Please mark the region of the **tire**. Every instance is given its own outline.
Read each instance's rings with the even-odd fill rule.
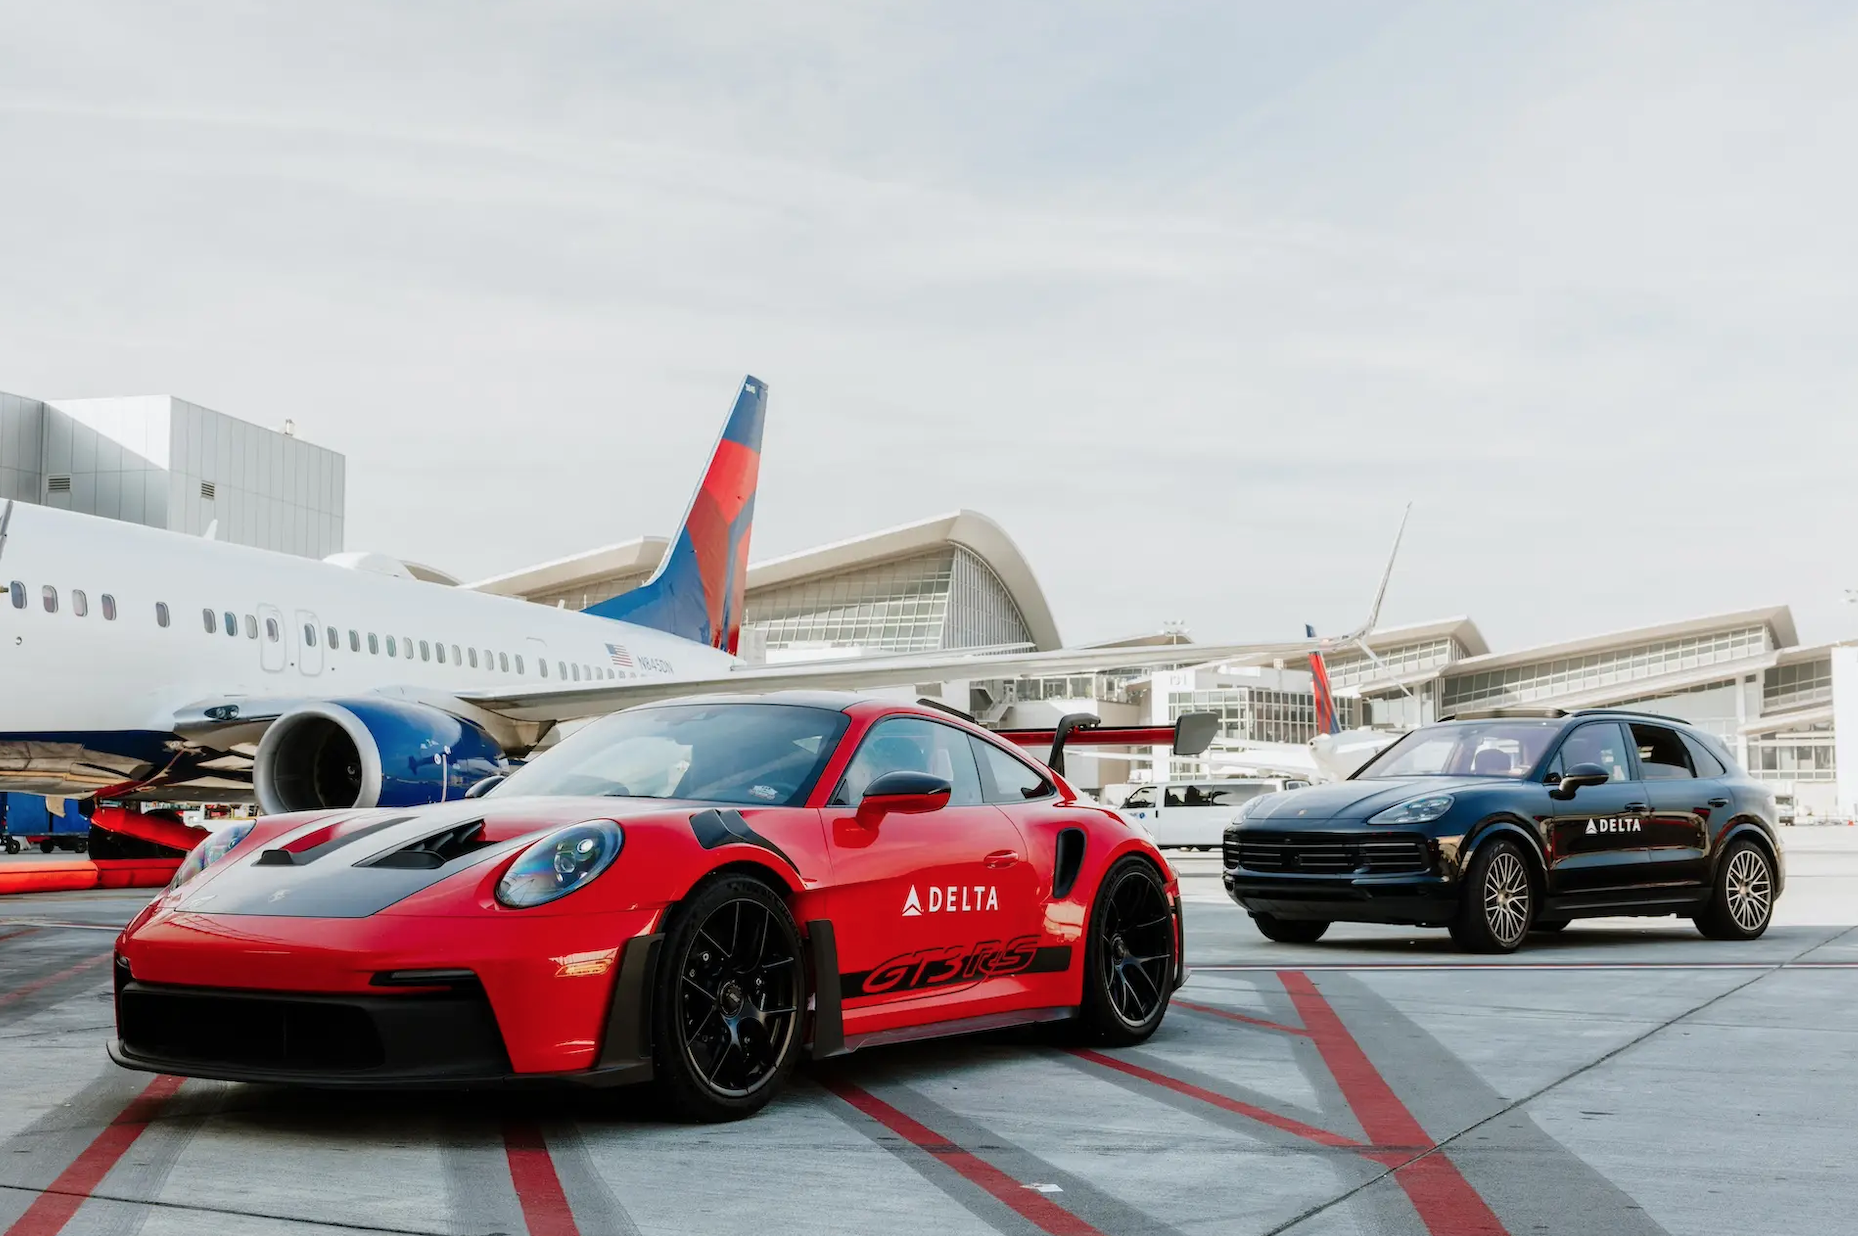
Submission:
[[[655,1087],[660,1101],[672,1116],[689,1121],[716,1122],[740,1119],[761,1110],[784,1085],[800,1054],[807,989],[805,958],[798,929],[782,897],[757,879],[728,875],[703,886],[673,912],[666,934],[654,987],[652,1016]]]
[[[1559,932],[1567,928],[1572,920],[1564,919],[1538,919],[1530,925],[1530,931],[1550,934]]]
[[[9,837],[5,842],[5,849],[8,854],[16,854],[20,853],[22,848],[21,844],[17,839]]]
[[[1146,860],[1129,855],[1112,865],[1099,884],[1087,926],[1083,1001],[1076,1028],[1086,1040],[1109,1046],[1128,1046],[1142,1043],[1156,1031],[1165,1015],[1180,962],[1173,914],[1162,875]]]
[[[1270,940],[1283,943],[1308,944],[1317,942],[1326,932],[1332,923],[1324,920],[1291,920],[1264,913],[1254,913],[1249,916],[1260,933]]]
[[[40,841],[39,846],[42,853],[48,855],[53,853],[56,847],[55,842],[48,838]]]
[[[1774,863],[1767,851],[1752,840],[1744,839],[1732,843],[1719,860],[1708,907],[1692,921],[1706,938],[1722,940],[1751,940],[1763,935],[1771,921],[1774,898]]]
[[[1451,926],[1451,937],[1462,950],[1480,953],[1509,953],[1515,951],[1527,935],[1538,899],[1528,857],[1515,842],[1501,837],[1478,848],[1463,881],[1460,908]]]

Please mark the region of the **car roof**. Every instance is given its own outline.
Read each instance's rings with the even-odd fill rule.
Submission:
[[[1463,711],[1440,718],[1435,724],[1456,725],[1479,723],[1494,720],[1531,720],[1572,722],[1598,717],[1613,717],[1625,720],[1643,720],[1689,727],[1692,723],[1682,718],[1622,707],[1575,709],[1510,707]]]

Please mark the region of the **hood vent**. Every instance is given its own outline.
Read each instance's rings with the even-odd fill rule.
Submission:
[[[417,869],[434,869],[490,844],[483,836],[484,819],[477,819],[457,825],[381,855],[357,866]]]

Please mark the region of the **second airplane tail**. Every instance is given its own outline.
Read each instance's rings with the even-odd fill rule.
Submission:
[[[1316,731],[1319,735],[1335,734],[1340,728],[1323,654],[1320,648],[1311,652],[1309,658],[1315,707]],[[1316,639],[1313,625],[1306,624],[1306,637]]]
[[[641,587],[586,608],[587,613],[653,628],[733,654],[737,652],[745,602],[746,574],[767,397],[767,385],[751,375],[746,378],[667,555],[653,576]]]

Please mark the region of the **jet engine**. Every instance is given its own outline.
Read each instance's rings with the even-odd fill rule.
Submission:
[[[412,806],[459,798],[479,779],[507,770],[502,749],[481,727],[429,705],[387,699],[362,699],[308,703],[277,718],[262,735],[253,767],[254,784],[260,807],[265,814],[335,808]]]

